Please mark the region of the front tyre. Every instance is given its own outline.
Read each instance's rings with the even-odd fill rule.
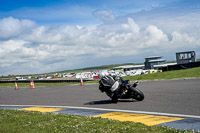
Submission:
[[[118,98],[111,98],[111,102],[113,103],[117,103],[118,102]]]
[[[113,103],[117,103],[118,101],[118,97],[116,93],[115,92],[111,98],[111,102]]]
[[[143,92],[136,88],[132,87],[130,87],[130,88],[133,98],[137,100],[138,101],[142,101],[144,99],[144,95]]]
[[[106,92],[107,96],[111,97],[110,98],[111,103],[117,103],[118,101],[118,97],[116,93],[111,94],[111,93]]]

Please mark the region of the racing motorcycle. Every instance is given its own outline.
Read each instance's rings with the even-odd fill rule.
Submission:
[[[111,99],[111,100],[113,103],[117,103],[118,101],[118,99],[130,99],[130,98],[134,99],[138,101],[142,101],[144,99],[144,95],[143,92],[136,88],[139,83],[137,81],[132,84],[131,84],[129,80],[123,80],[122,77],[118,77],[118,79],[115,78],[117,77],[109,76],[102,76],[99,82],[99,89],[101,92],[105,92]]]

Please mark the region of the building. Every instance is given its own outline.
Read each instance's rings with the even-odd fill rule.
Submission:
[[[149,56],[151,57],[146,57],[145,60],[144,65],[145,63],[145,69],[154,69],[154,65],[160,65],[165,63],[167,61],[164,59],[162,59],[162,56]]]
[[[196,59],[195,51],[187,51],[185,52],[177,52],[176,54],[176,58],[177,64],[183,64],[195,62],[196,61],[195,57]]]
[[[119,70],[123,69],[125,71],[135,70],[140,69],[144,69],[144,65],[127,65],[123,66],[115,67],[111,70]]]
[[[161,70],[166,67],[174,65],[177,65],[177,63],[165,63],[167,64],[155,65],[154,64],[154,69],[159,70]]]
[[[165,66],[166,67],[162,67],[162,71],[178,70],[191,68],[195,67],[199,67],[200,66],[200,62],[198,61],[196,61],[196,56],[195,51],[186,51],[184,52],[177,52],[176,55],[176,60],[177,64]]]

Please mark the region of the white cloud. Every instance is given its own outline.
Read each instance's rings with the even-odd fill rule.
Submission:
[[[29,40],[30,41],[38,44],[49,43],[59,43],[61,40],[61,35],[58,30],[60,30],[55,28],[53,29],[49,29],[49,28],[45,26],[41,26],[39,27],[38,27],[34,29],[33,30],[31,33],[32,34],[25,35],[25,39]]]
[[[7,52],[14,51],[23,47],[23,45],[27,42],[23,40],[7,40],[9,41],[5,41],[1,43],[0,44],[0,49],[3,51]]]
[[[24,32],[28,32],[26,31],[34,27],[35,25],[35,23],[33,21],[25,19],[19,20],[20,19],[16,19],[12,17],[7,17],[9,18],[0,19],[0,39],[7,39],[18,36],[19,35],[23,33]]]
[[[198,51],[200,48],[200,38],[198,38],[191,36],[186,33],[180,34],[182,33],[174,32],[172,34],[172,40],[170,41],[170,45],[176,49],[190,49],[192,48]]]
[[[97,10],[93,12],[93,15],[99,19],[106,23],[109,22],[113,22],[115,18],[115,16],[111,10]]]
[[[152,25],[146,28],[146,30],[148,35],[145,37],[147,37],[147,41],[146,43],[150,46],[159,46],[164,43],[168,42],[168,38],[166,34],[164,34],[162,30],[157,28],[156,26],[152,26]]]
[[[138,33],[140,31],[140,27],[132,20],[134,19],[128,18],[128,22],[129,26],[133,33]]]
[[[200,38],[186,33],[181,33],[177,31],[174,31],[169,34],[166,33],[160,28],[155,25],[150,25],[145,27],[141,26],[129,17],[125,22],[113,23],[99,25],[94,28],[79,26],[71,26],[67,25],[55,26],[38,26],[34,28],[31,26],[23,25],[21,20],[13,18],[6,18],[2,20],[10,22],[10,19],[20,23],[20,29],[18,29],[19,33],[14,36],[9,35],[9,39],[0,41],[0,73],[5,74],[14,74],[37,73],[41,73],[82,67],[83,66],[100,64],[99,60],[103,60],[112,64],[113,60],[120,61],[116,63],[135,62],[133,61],[142,62],[141,58],[152,55],[161,55],[166,56],[173,53],[175,57],[175,52],[181,50],[194,50],[200,47]],[[30,32],[23,33],[21,29],[26,29]],[[28,22],[32,22],[31,20],[27,20]],[[130,59],[134,59],[131,62]],[[118,60],[123,59],[125,60]]]

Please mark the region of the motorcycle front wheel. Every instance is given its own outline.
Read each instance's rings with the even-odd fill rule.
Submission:
[[[142,101],[144,99],[144,95],[143,92],[136,88],[132,87],[130,87],[130,89],[134,99],[136,99],[138,101]]]
[[[107,96],[109,96],[112,103],[117,103],[118,101],[118,97],[116,93],[114,93],[111,97],[111,94],[107,92],[106,91]]]

